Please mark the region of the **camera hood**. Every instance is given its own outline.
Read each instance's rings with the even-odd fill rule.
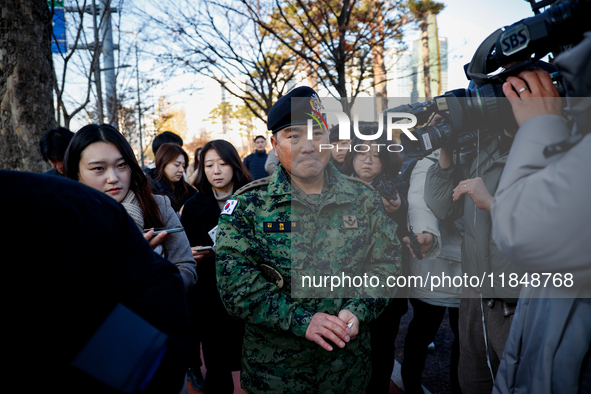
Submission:
[[[540,59],[532,58],[513,67],[511,67],[496,75],[488,75],[498,69],[499,65],[497,61],[494,57],[495,49],[498,39],[504,31],[503,29],[497,29],[482,42],[476,51],[470,63],[466,64],[464,68],[466,76],[469,80],[473,81],[476,86],[480,87],[490,83],[501,84],[505,82],[507,76],[516,74],[528,68]]]

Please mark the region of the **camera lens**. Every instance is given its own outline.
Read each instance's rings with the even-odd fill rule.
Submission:
[[[451,139],[452,130],[451,125],[445,121],[433,126],[428,126],[421,129],[414,130],[412,134],[417,137],[417,141],[412,141],[404,134],[400,134],[401,143],[405,155],[410,158],[422,158],[445,145]]]

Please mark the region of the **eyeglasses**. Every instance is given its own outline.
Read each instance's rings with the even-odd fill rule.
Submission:
[[[355,155],[355,160],[357,160],[361,162],[366,162],[369,158],[369,163],[380,162],[380,160],[379,153],[360,152]]]

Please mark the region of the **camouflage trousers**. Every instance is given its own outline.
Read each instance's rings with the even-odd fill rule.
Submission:
[[[355,339],[346,344],[345,348],[341,349],[333,345],[333,351],[328,352],[315,343],[288,333],[279,333],[254,326],[247,325],[243,350],[241,380],[241,387],[250,394],[259,393],[286,393],[319,394],[362,393],[369,382],[371,371],[370,338],[367,329],[363,330]]]

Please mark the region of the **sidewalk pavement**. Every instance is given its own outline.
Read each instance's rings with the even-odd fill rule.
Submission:
[[[390,384],[390,389],[389,394],[401,394],[404,392],[398,387],[402,387],[402,381],[400,375],[400,364],[396,360]],[[242,390],[240,383],[240,371],[236,371],[232,373],[234,381],[234,388],[235,386],[234,394],[246,394],[246,391]],[[203,394],[203,391],[199,391],[193,390],[189,382],[187,380],[187,384],[188,393],[192,394]],[[204,377],[207,371],[203,365],[201,370]],[[425,394],[430,394],[430,392],[423,387]],[[187,393],[187,391],[184,390],[183,394]]]
[[[390,388],[389,394],[404,394],[403,385],[400,370],[401,372],[401,366],[397,359],[395,361],[395,365],[391,375]],[[235,370],[232,374],[234,382],[234,388],[235,386],[234,394],[247,394],[247,392],[242,389],[240,385],[240,372]],[[193,390],[191,386],[189,380],[186,383],[186,389],[188,390],[184,390],[179,394],[203,394],[203,391],[199,391]],[[206,374],[206,369],[204,365],[201,366],[201,371],[204,377]],[[425,394],[431,394],[424,386],[423,387]],[[203,361],[203,354],[201,354],[202,359]]]

